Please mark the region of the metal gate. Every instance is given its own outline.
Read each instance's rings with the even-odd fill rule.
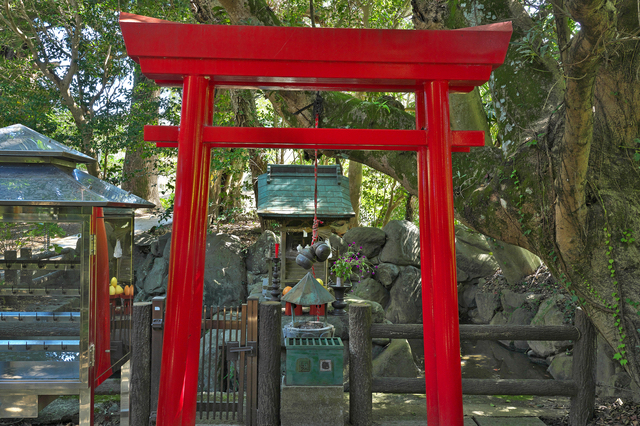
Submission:
[[[203,307],[202,321],[196,419],[220,419],[244,421],[245,425],[252,426],[257,425],[257,360],[258,300],[256,297],[239,307]],[[153,299],[152,331],[152,377],[151,381],[152,397],[152,411],[157,411],[157,395],[160,378],[160,368],[165,301],[165,297],[157,297]],[[155,420],[154,412],[151,421]]]

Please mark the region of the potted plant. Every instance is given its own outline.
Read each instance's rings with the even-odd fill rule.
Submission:
[[[337,258],[330,270],[336,275],[336,285],[340,286],[347,282],[353,274],[357,275],[360,277],[366,272],[372,272],[372,267],[365,255],[361,253],[362,247],[356,249],[356,243],[350,243],[346,252]]]

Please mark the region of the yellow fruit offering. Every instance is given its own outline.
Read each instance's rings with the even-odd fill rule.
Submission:
[[[322,279],[317,278],[316,280],[322,285],[324,286],[324,283]]]
[[[109,286],[109,295],[114,295],[116,294],[116,290],[115,287],[111,286]]]
[[[124,292],[123,288],[119,285],[116,285],[115,288],[115,294],[118,295],[123,293]]]
[[[113,277],[110,282],[110,284],[112,287],[116,287],[117,285],[117,278],[115,277]]]

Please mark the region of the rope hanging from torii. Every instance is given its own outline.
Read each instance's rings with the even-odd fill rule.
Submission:
[[[311,269],[315,279],[315,272],[313,264],[316,260],[322,262],[326,261],[330,254],[330,247],[323,242],[318,243],[318,231],[319,225],[323,223],[317,216],[318,204],[318,150],[314,149],[314,214],[312,228],[312,239],[310,247],[301,249],[300,246],[298,250],[299,254],[296,258],[296,263],[306,269]],[[293,113],[296,115],[309,108],[313,107],[313,112],[314,126],[316,129],[320,127],[320,118],[323,111],[323,98],[318,91],[313,103]]]
[[[319,221],[317,217],[318,193],[318,151],[316,148],[314,151],[314,216],[312,228],[312,246],[317,241],[318,233],[318,228],[322,221]],[[319,92],[317,92],[313,105],[313,112],[315,124],[315,129],[319,128],[320,116],[323,110],[323,99]],[[315,278],[315,271],[314,276]]]

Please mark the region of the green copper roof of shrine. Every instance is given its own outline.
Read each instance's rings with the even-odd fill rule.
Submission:
[[[258,177],[257,206],[257,214],[266,219],[305,218],[314,218],[314,167],[297,165],[269,165],[267,173]],[[318,166],[318,218],[322,220],[333,219],[345,219],[355,216],[350,200],[348,179],[342,175],[342,171],[339,165]]]

